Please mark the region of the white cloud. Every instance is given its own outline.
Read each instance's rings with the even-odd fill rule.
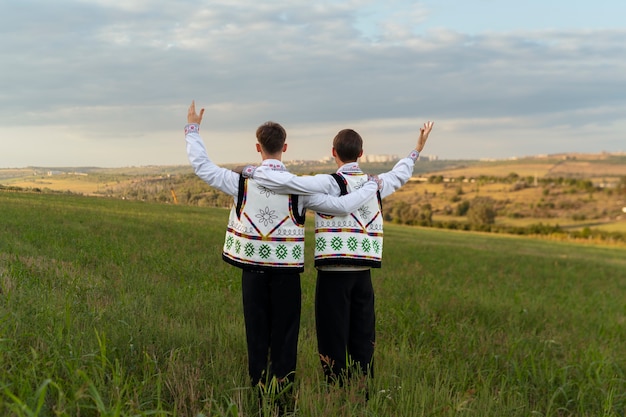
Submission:
[[[118,138],[162,137],[163,132],[180,131],[191,99],[208,108],[206,132],[241,132],[229,138],[236,144],[263,121],[272,119],[294,127],[294,132],[316,144],[321,140],[311,132],[326,131],[320,138],[332,137],[341,126],[355,122],[373,137],[390,137],[380,148],[391,153],[405,154],[406,139],[427,117],[438,122],[433,137],[441,135],[445,147],[432,144],[441,157],[478,156],[509,156],[513,154],[569,150],[570,129],[601,133],[587,148],[615,148],[616,139],[623,132],[626,82],[626,29],[544,29],[468,32],[438,24],[442,12],[437,3],[400,1],[253,2],[249,1],[58,1],[29,0],[22,2],[4,2],[0,7],[0,48],[4,52],[3,76],[0,80],[0,125],[5,130],[19,129],[23,137],[37,137],[43,130],[60,139],[71,133],[93,141],[101,156],[117,153]],[[18,159],[19,149],[0,144],[0,165],[31,164],[28,151]],[[60,140],[43,155],[81,155]],[[303,156],[317,151],[317,146],[303,139],[289,152],[305,149]],[[141,154],[142,139],[127,139],[137,144],[125,148],[143,161],[148,153]],[[501,138],[518,136],[551,138],[524,148],[526,141]],[[168,158],[153,149],[154,160]],[[482,145],[469,149],[468,142]]]

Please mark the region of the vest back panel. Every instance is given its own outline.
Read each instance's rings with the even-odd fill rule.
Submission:
[[[383,223],[381,202],[378,195],[369,200],[355,212],[345,216],[332,216],[319,213],[315,214],[315,266],[334,265],[346,265],[377,267],[381,267],[383,244]],[[367,181],[367,176],[361,172],[352,172],[348,173],[341,173],[334,177],[338,182],[342,180],[348,193],[358,189]],[[341,183],[340,188],[344,189]]]
[[[245,179],[241,179],[237,204],[232,207],[229,217],[222,257],[226,262],[244,269],[284,269],[302,271],[304,267],[304,215],[298,214],[298,196],[292,195],[281,195],[261,186],[251,179]]]

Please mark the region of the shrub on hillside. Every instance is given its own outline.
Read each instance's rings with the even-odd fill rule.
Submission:
[[[456,209],[455,214],[458,216],[465,216],[470,208],[470,204],[469,200],[464,200],[456,206]]]
[[[467,213],[468,221],[473,227],[490,225],[495,223],[496,214],[495,205],[495,201],[489,197],[475,197],[470,203]]]
[[[385,211],[384,218],[388,221],[399,224],[430,226],[432,225],[432,206],[428,204],[421,205],[419,208],[404,201],[398,201]]]

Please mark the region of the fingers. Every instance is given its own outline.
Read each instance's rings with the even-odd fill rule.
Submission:
[[[416,148],[418,152],[422,151],[425,145],[429,135],[434,125],[434,122],[428,121],[420,128],[420,133],[417,144]]]
[[[193,100],[188,110],[188,123],[196,123],[200,124],[202,120],[204,113],[205,109],[203,107],[200,111],[200,115],[196,113],[195,100]]]
[[[429,121],[425,123],[424,124],[422,128],[420,128],[420,134],[424,134],[428,135],[432,129],[434,125],[434,122]]]

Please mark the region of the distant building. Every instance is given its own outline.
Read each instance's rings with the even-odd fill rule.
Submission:
[[[364,155],[360,158],[361,162],[366,162],[370,163],[375,162],[391,162],[395,161],[399,159],[397,155]]]

